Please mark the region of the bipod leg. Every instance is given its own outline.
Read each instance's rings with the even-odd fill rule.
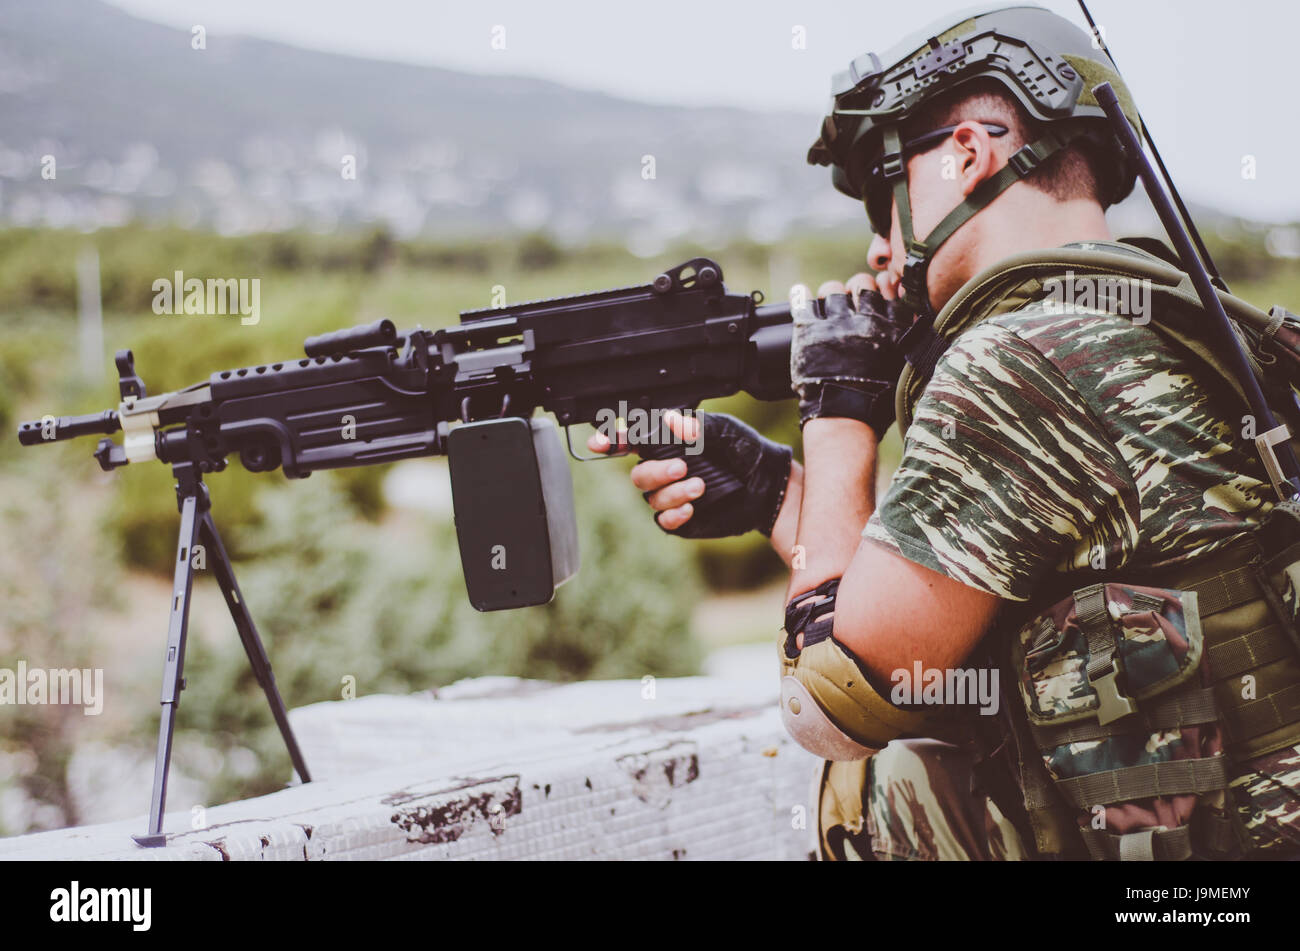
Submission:
[[[206,510],[201,517],[199,529],[202,543],[207,546],[214,571],[254,673],[265,694],[273,716],[287,748],[294,768],[302,782],[310,782],[311,778],[297,742],[289,724],[286,709],[277,687],[270,662],[234,575],[233,569],[210,512]]]
[[[200,475],[192,470],[189,463],[175,465],[173,471],[177,478],[176,490],[180,511],[180,522],[161,695],[161,714],[152,790],[148,834],[131,836],[142,847],[164,846],[166,839],[162,832],[170,760],[177,707],[184,684],[183,667],[194,573],[192,550],[199,533],[203,513],[207,512],[208,496]]]

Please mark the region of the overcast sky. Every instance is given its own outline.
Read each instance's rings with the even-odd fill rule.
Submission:
[[[136,16],[188,29],[196,23],[207,28],[209,48],[222,35],[241,33],[308,48],[485,73],[528,75],[651,102],[789,109],[808,113],[814,127],[827,102],[830,75],[867,50],[882,51],[908,32],[971,4],[944,0],[915,0],[894,4],[857,0],[660,0],[621,4],[608,0],[290,0],[110,0]],[[1300,6],[1285,0],[1144,0],[1140,3],[1096,0],[1090,6],[1130,84],[1169,167],[1188,198],[1264,220],[1300,219],[1300,109],[1296,105]],[[1040,3],[1082,24],[1076,5],[1061,0]],[[794,28],[803,27],[807,48],[792,49]],[[505,49],[493,49],[494,28],[504,27]],[[1254,157],[1255,179],[1242,176],[1245,156]]]

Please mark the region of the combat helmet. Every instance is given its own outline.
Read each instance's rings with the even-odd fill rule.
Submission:
[[[1042,7],[1027,5],[1001,8],[976,8],[952,14],[907,37],[882,55],[863,53],[832,79],[832,108],[807,156],[809,164],[832,166],[832,182],[839,191],[863,202],[875,233],[889,235],[891,193],[896,202],[906,255],[902,282],[903,296],[919,313],[933,315],[926,287],[926,272],[935,250],[963,224],[1006,189],[1072,143],[1085,140],[1106,161],[1098,162],[1104,206],[1120,201],[1134,188],[1137,163],[1123,152],[1091,90],[1102,81],[1110,82],[1128,119],[1140,133],[1141,122],[1129,91],[1092,36],[1066,19]],[[981,184],[923,239],[913,234],[905,158],[940,144],[955,127],[932,130],[909,141],[902,138],[902,124],[926,103],[976,79],[995,79],[1045,128],[1042,137],[1013,153],[1006,166]],[[984,123],[992,135],[1006,134],[1005,126]]]

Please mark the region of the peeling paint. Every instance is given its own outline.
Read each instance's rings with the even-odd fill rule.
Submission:
[[[479,781],[473,785],[418,796],[404,795],[399,800],[401,807],[391,817],[392,823],[406,832],[408,841],[429,844],[455,842],[480,820],[486,821],[494,836],[504,834],[506,818],[522,813],[522,799],[518,775]]]
[[[642,801],[660,808],[666,808],[671,801],[672,789],[682,787],[699,779],[699,760],[697,746],[692,742],[672,743],[660,749],[643,753],[628,754],[615,760],[620,768],[632,778],[634,784],[633,793]]]

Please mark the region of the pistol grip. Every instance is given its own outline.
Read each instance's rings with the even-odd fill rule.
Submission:
[[[683,478],[699,477],[705,482],[705,493],[695,501],[717,502],[735,492],[746,489],[744,483],[729,472],[723,469],[713,462],[705,460],[699,455],[688,455],[686,451],[689,447],[684,444],[657,443],[631,446],[644,459],[663,460],[677,458],[684,458],[687,464],[687,473]]]

